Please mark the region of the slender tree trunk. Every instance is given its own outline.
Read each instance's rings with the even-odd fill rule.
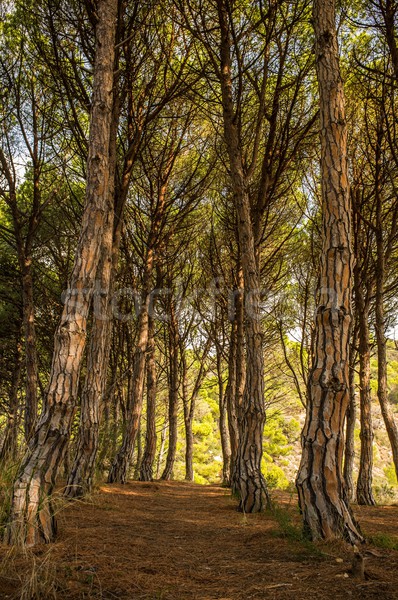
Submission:
[[[157,479],[159,479],[160,475],[161,467],[165,451],[165,447],[166,443],[168,426],[168,422],[166,421],[161,431],[161,436],[160,445],[157,463],[156,478]]]
[[[23,256],[20,261],[22,272],[22,290],[25,345],[26,379],[26,392],[24,422],[25,439],[28,443],[34,432],[37,417],[38,403],[37,393],[38,381],[38,370],[37,347],[35,319],[32,267],[32,260],[30,256],[27,257]]]
[[[225,401],[228,417],[228,427],[230,443],[229,485],[232,486],[232,477],[235,468],[237,457],[239,441],[239,434],[237,414],[235,401],[236,395],[236,354],[237,348],[236,335],[237,323],[234,315],[231,325],[231,331],[229,347],[228,364],[228,377],[225,394]]]
[[[355,380],[355,366],[353,358],[354,354],[352,343],[350,357],[349,382],[350,380],[350,400],[346,415],[346,434],[344,460],[344,478],[347,494],[349,501],[353,500],[355,495],[354,490],[353,472],[355,457],[355,430],[357,409]]]
[[[224,0],[218,0],[217,5],[221,33],[220,52],[220,76],[223,110],[224,135],[228,153],[232,187],[238,220],[238,235],[242,258],[242,266],[245,294],[246,381],[242,406],[239,416],[241,420],[238,454],[235,472],[235,486],[240,498],[239,509],[247,513],[262,511],[268,497],[264,478],[261,471],[261,462],[263,450],[263,432],[265,421],[264,388],[264,372],[260,302],[260,275],[256,257],[248,188],[244,171],[241,147],[233,100],[232,65],[228,8]]]
[[[99,0],[97,7],[98,21],[96,35],[96,53],[94,69],[92,108],[87,173],[86,202],[80,237],[70,284],[70,290],[65,302],[63,313],[55,335],[54,351],[48,391],[43,410],[28,452],[24,459],[14,487],[10,515],[5,537],[7,543],[33,545],[43,540],[48,542],[54,539],[56,531],[55,517],[50,497],[69,437],[75,410],[80,368],[85,345],[87,322],[101,250],[104,223],[109,210],[108,186],[109,180],[109,152],[112,106],[114,51],[117,5],[116,0]]]
[[[148,312],[150,297],[150,292],[149,290],[153,259],[153,253],[149,249],[147,258],[146,271],[144,283],[144,293],[139,317],[138,332],[138,340],[133,359],[133,371],[131,387],[128,400],[126,425],[121,447],[118,452],[111,467],[108,477],[108,483],[126,483],[132,458],[140,421],[142,409],[145,374],[146,355],[148,340],[148,336],[149,316]]]
[[[350,397],[349,370],[349,340],[351,320],[351,287],[353,254],[351,244],[352,231],[350,197],[347,176],[346,129],[343,87],[340,74],[335,18],[335,0],[315,0],[313,13],[316,44],[316,61],[320,101],[321,137],[322,148],[321,161],[323,212],[323,245],[321,259],[320,295],[316,313],[314,355],[308,385],[308,400],[306,420],[302,436],[303,453],[296,483],[306,532],[313,540],[322,539],[344,538],[354,543],[363,539],[352,514],[347,497],[342,469],[344,449],[344,422]]]
[[[20,341],[17,340],[15,355],[15,360],[9,396],[9,411],[5,433],[0,453],[0,463],[6,464],[10,461],[15,462],[17,454],[18,428],[19,421],[18,414],[19,410],[18,393],[21,381],[22,369],[22,361],[21,356]]]
[[[136,439],[136,459],[134,471],[134,478],[135,480],[139,480],[139,475],[142,461],[143,451],[142,443],[141,426],[141,417],[140,419]]]
[[[224,388],[221,359],[221,354],[218,348],[216,348],[217,373],[219,396],[219,412],[220,410],[219,426],[223,460],[222,481],[222,486],[229,487],[230,485],[230,472],[231,448],[228,427],[226,396],[224,393]]]
[[[370,380],[371,379],[370,364],[369,325],[368,326],[369,314],[369,305],[365,300],[359,270],[356,266],[354,270],[355,290],[355,299],[357,311],[359,338],[359,366],[360,370],[359,374],[360,390],[360,411],[361,429],[360,433],[361,447],[359,471],[358,476],[356,494],[358,504],[363,505],[375,505],[372,489],[373,461],[373,441],[374,435],[372,421]]]
[[[157,442],[156,423],[156,407],[157,379],[155,353],[154,324],[154,320],[150,317],[149,324],[147,359],[146,367],[147,371],[147,405],[146,420],[147,424],[146,429],[145,448],[140,470],[140,481],[153,481],[153,467],[155,459]]]
[[[173,306],[171,306],[170,311],[169,336],[169,349],[170,371],[169,394],[169,444],[165,467],[161,476],[161,480],[168,480],[172,479],[177,446],[178,430],[178,388],[179,384],[178,367],[178,353],[179,341],[178,324]]]
[[[380,405],[383,418],[391,446],[394,466],[398,478],[398,430],[388,398],[387,375],[387,358],[385,328],[384,293],[385,271],[385,252],[383,230],[382,205],[382,200],[378,188],[378,184],[376,184],[376,248],[377,252],[376,273],[375,316],[375,324],[377,348],[378,370],[378,390],[377,394]]]
[[[182,362],[182,373],[183,405],[184,413],[185,435],[186,448],[185,449],[185,481],[194,481],[193,458],[193,446],[194,442],[192,426],[194,411],[194,399],[189,400],[188,393],[188,377],[185,351],[182,351],[181,364]]]
[[[237,287],[235,295],[236,342],[236,380],[234,404],[234,409],[236,418],[237,434],[237,441],[236,454],[233,459],[233,463],[231,466],[231,489],[234,494],[240,494],[239,477],[239,464],[238,460],[239,450],[239,443],[243,422],[242,408],[243,404],[246,381],[245,333],[245,326],[244,322],[245,318],[244,305],[244,284],[242,271],[239,266],[237,277]]]

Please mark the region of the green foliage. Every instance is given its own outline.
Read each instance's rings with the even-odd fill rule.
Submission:
[[[383,548],[394,550],[398,550],[398,537],[382,533],[378,533],[369,537],[369,541],[376,546]]]
[[[385,467],[384,471],[388,484],[392,486],[397,486],[398,482],[394,464],[391,463],[391,464],[386,467]]]

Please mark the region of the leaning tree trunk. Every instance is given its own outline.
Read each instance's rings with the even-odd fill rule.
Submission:
[[[232,76],[231,37],[228,9],[225,0],[218,0],[217,4],[221,37],[220,46],[220,76],[223,110],[224,136],[228,154],[232,189],[237,214],[239,243],[242,255],[242,267],[245,292],[246,324],[245,334],[246,342],[246,380],[243,400],[239,416],[241,421],[239,445],[234,479],[236,489],[240,498],[239,509],[247,513],[260,511],[264,508],[267,495],[265,480],[261,471],[261,462],[263,450],[263,432],[265,421],[264,388],[264,373],[260,303],[260,275],[256,257],[248,187],[244,171],[238,127],[234,108]]]
[[[378,397],[384,422],[391,446],[394,466],[398,478],[398,430],[388,398],[387,375],[387,357],[385,327],[384,294],[385,268],[385,252],[383,230],[382,207],[382,200],[378,188],[378,184],[376,184],[376,248],[377,252],[376,275],[375,312],[375,325],[377,348],[378,370]]]
[[[109,209],[108,185],[109,181],[109,151],[112,105],[115,28],[117,9],[117,0],[99,0],[97,7],[96,53],[94,70],[93,93],[87,173],[86,202],[80,237],[70,284],[61,319],[56,332],[53,359],[47,395],[42,413],[29,449],[24,459],[14,486],[10,515],[5,537],[7,543],[33,545],[43,540],[48,542],[54,539],[56,531],[56,523],[51,497],[59,467],[62,463],[65,448],[68,441],[75,409],[81,361],[85,345],[87,322],[101,250],[104,222]]]
[[[302,457],[296,483],[306,532],[313,540],[322,539],[344,538],[354,542],[362,541],[362,536],[352,514],[347,497],[342,469],[344,449],[344,422],[350,394],[349,369],[349,342],[351,319],[351,286],[353,254],[351,244],[352,226],[349,187],[347,178],[346,129],[343,86],[340,74],[335,19],[335,0],[315,0],[313,10],[316,51],[316,61],[320,101],[321,137],[322,147],[321,160],[323,227],[323,243],[321,261],[320,295],[316,313],[314,355],[308,383],[308,399],[306,419],[302,436]]]
[[[149,326],[146,369],[147,369],[147,399],[145,447],[140,469],[140,481],[153,481],[153,466],[155,461],[157,440],[156,425],[156,408],[157,378],[155,352],[154,325],[154,320],[150,316],[149,321]]]

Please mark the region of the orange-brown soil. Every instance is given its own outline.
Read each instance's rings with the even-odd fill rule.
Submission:
[[[300,539],[298,514],[295,499],[287,494],[275,494],[280,507],[276,512],[253,515],[244,515],[236,511],[236,503],[225,489],[217,486],[202,486],[178,482],[133,483],[123,486],[105,485],[88,500],[71,502],[61,510],[58,517],[59,533],[56,544],[36,548],[27,555],[0,546],[0,553],[3,563],[0,573],[0,598],[33,598],[72,600],[76,599],[173,600],[251,600],[372,599],[383,600],[398,599],[398,551],[367,545],[365,562],[367,574],[366,580],[355,579],[350,572],[353,555],[352,549],[341,543],[314,545]],[[355,510],[365,534],[383,533],[389,541],[398,540],[398,506],[390,507],[362,508]]]

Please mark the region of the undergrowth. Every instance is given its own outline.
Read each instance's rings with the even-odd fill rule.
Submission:
[[[311,555],[312,559],[313,557],[322,558],[323,554],[320,550],[305,534],[302,527],[299,526],[293,522],[292,517],[287,509],[280,507],[277,503],[273,502],[272,508],[266,512],[277,522],[278,528],[270,533],[274,537],[285,539],[293,544],[297,544],[304,550],[306,555]]]
[[[376,546],[382,548],[394,550],[398,550],[398,537],[383,533],[378,533],[368,538],[371,543]]]

